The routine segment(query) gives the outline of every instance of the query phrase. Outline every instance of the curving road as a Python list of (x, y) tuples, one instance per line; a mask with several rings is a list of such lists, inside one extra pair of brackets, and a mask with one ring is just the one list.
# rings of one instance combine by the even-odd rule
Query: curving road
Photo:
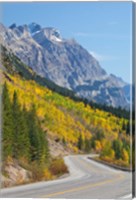
[(131, 195), (132, 191), (131, 183), (132, 177), (131, 173), (113, 169), (107, 166), (103, 165), (91, 160), (87, 159), (87, 156), (83, 155), (76, 155), (70, 156), (65, 157), (65, 161), (68, 166), (70, 171), (70, 175), (64, 178), (52, 181), (43, 182), (30, 184), (11, 188), (3, 189), (1, 191), (1, 196), (5, 198), (44, 198), (56, 198), (61, 199), (59, 198), (78, 199), (114, 199), (121, 198), (132, 199)]

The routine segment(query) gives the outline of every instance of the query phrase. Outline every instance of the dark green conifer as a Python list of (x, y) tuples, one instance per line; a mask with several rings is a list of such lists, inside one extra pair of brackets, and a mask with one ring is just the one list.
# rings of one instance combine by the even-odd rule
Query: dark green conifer
[(44, 163), (42, 162), (47, 162), (49, 155), (48, 142), (46, 136), (46, 135), (43, 131), (40, 125), (40, 123), (38, 119), (36, 114), (36, 110), (34, 105), (32, 105), (32, 107), (29, 113), (28, 128), (29, 126), (29, 135), (31, 147), (31, 160)]
[(130, 121), (128, 121), (126, 127), (126, 134), (129, 135), (130, 135)]
[(28, 162), (30, 159), (30, 144), (29, 135), (29, 131), (27, 121), (27, 112), (25, 108), (25, 105), (22, 110), (20, 112), (20, 122), (21, 120), (20, 128), (19, 145), (18, 143), (20, 151), (19, 154), (19, 156), (25, 158)]
[(85, 139), (85, 152), (88, 153), (90, 152), (91, 148), (91, 140), (87, 139)]
[(82, 150), (83, 148), (83, 139), (81, 134), (80, 133), (78, 140), (77, 146), (79, 150)]
[(6, 82), (3, 87), (2, 100), (2, 117), (3, 115), (2, 122), (2, 145), (3, 159), (5, 159), (9, 156), (12, 157), (13, 153), (13, 126), (12, 109), (11, 102), (9, 96), (8, 88)]
[(115, 152), (115, 155), (116, 159), (120, 159), (122, 156), (122, 151), (123, 145), (121, 140), (117, 139), (113, 141), (112, 146)]
[(20, 103), (19, 105), (17, 93), (18, 92), (14, 91), (13, 98), (12, 111), (13, 117), (13, 121), (14, 127), (13, 125), (14, 129), (13, 127), (14, 132), (14, 136), (13, 149), (13, 154), (14, 158), (19, 158), (21, 152), (20, 151), (22, 150), (20, 146), (20, 142), (21, 136), (20, 130), (22, 133), (21, 126), (21, 122), (22, 124), (21, 118)]

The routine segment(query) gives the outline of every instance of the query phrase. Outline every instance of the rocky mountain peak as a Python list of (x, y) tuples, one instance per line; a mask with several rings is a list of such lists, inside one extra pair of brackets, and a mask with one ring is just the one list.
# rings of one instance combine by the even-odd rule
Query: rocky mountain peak
[[(79, 96), (98, 103), (102, 103), (107, 105), (111, 105), (116, 107), (120, 106), (125, 107), (129, 104), (128, 103), (124, 90), (124, 89), (127, 84), (122, 80), (114, 75), (108, 75), (104, 69), (100, 65), (98, 61), (84, 48), (77, 42), (75, 40), (65, 39), (62, 38), (59, 31), (55, 28), (51, 27), (44, 28), (37, 24), (33, 22), (32, 24), (26, 25), (17, 26), (13, 23), (8, 29), (0, 23), (0, 38), (2, 38), (4, 42), (4, 45), (11, 49), (23, 62), (32, 68), (35, 72), (41, 76), (49, 79), (54, 82), (58, 85), (72, 90)], [(129, 92), (129, 85), (125, 91)]]
[(11, 32), (11, 34), (14, 34), (14, 37), (18, 38), (18, 39), (23, 37), (24, 38), (30, 36), (29, 29), (27, 25), (26, 24), (17, 26), (14, 22), (12, 25), (10, 25), (7, 31), (7, 32)]
[(62, 42), (62, 38), (60, 34), (59, 30), (56, 29), (52, 27), (46, 27), (48, 28), (44, 28), (34, 33), (36, 34), (33, 34), (33, 38), (39, 43), (39, 41), (50, 40), (48, 41), (55, 42)]
[(57, 29), (52, 27), (48, 27), (43, 29), (44, 33), (49, 40), (58, 42), (62, 41), (61, 34), (60, 36), (60, 31)]
[(29, 31), (32, 35), (35, 34), (43, 28), (38, 24), (34, 22), (33, 22), (28, 25)]
[(14, 23), (8, 27), (11, 29), (13, 29), (17, 27), (16, 24), (17, 23)]

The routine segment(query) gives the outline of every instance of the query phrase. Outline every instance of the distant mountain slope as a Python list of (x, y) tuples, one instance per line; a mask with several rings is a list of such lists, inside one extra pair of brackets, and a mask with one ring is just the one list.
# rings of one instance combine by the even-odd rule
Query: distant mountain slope
[[(3, 46), (1, 44), (1, 62), (0, 67), (3, 72), (5, 77), (11, 81), (9, 76), (6, 74), (8, 73), (12, 75), (20, 75), (23, 79), (28, 80), (33, 80), (40, 85), (46, 87), (54, 92), (55, 92), (63, 96), (69, 97), (75, 101), (78, 102), (83, 102), (86, 106), (87, 104), (89, 105), (93, 108), (95, 109), (97, 108), (111, 113), (115, 115), (120, 118), (124, 118), (129, 119), (129, 112), (126, 110), (122, 108), (115, 108), (111, 106), (104, 105), (96, 103), (92, 101), (90, 101), (84, 98), (79, 97), (72, 91), (66, 88), (61, 87), (57, 85), (53, 82), (48, 79), (47, 79), (36, 74), (31, 68), (26, 65), (16, 56), (10, 51), (10, 52)], [(128, 92), (128, 88), (126, 91), (126, 95)]]
[(23, 62), (29, 66), (38, 74), (48, 79), (61, 86), (69, 89), (75, 92), (79, 97), (86, 98), (89, 100), (108, 105), (111, 105), (115, 107), (121, 106), (122, 107), (128, 107), (129, 103), (128, 101), (129, 97), (124, 88), (129, 87), (129, 85), (119, 78), (113, 75), (107, 75), (104, 69), (102, 69), (100, 65), (96, 59), (92, 55), (73, 39), (63, 39), (57, 29), (49, 27), (47, 28), (42, 28), (39, 24), (33, 23), (29, 25), (17, 26), (14, 24), (8, 28), (7, 28), (1, 24), (0, 29), (1, 43), (2, 43), (13, 51)]
[(55, 84), (55, 83), (48, 79), (42, 77), (38, 75), (30, 68), (22, 62), (21, 61), (18, 57), (16, 57), (13, 53), (8, 51), (4, 46), (1, 46), (1, 51), (2, 65), (1, 67), (7, 71), (9, 73), (13, 75), (15, 72), (15, 74), (17, 73), (24, 78), (28, 80), (34, 80), (41, 85), (46, 87), (64, 96), (68, 96), (71, 97), (75, 96), (75, 93), (73, 91), (66, 88), (64, 88)]

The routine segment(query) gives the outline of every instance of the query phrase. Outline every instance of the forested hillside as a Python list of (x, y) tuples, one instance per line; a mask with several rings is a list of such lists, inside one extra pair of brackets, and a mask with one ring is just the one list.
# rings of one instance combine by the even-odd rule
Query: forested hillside
[(80, 150), (84, 150), (88, 152), (92, 150), (98, 152), (100, 152), (102, 157), (109, 157), (109, 159), (122, 159), (124, 160), (122, 152), (126, 155), (128, 164), (129, 160), (129, 145), (130, 141), (129, 132), (129, 125), (128, 120), (122, 118), (118, 118), (110, 113), (102, 111), (97, 109), (92, 109), (88, 104), (87, 106), (82, 102), (75, 102), (67, 97), (64, 97), (46, 88), (39, 85), (34, 81), (29, 81), (21, 79), (19, 75), (13, 76), (8, 74), (9, 80), (6, 81), (10, 96), (11, 102), (15, 102), (15, 97), (17, 96), (21, 109), (25, 109), (29, 112), (31, 112), (32, 104), (35, 109), (35, 114), (38, 118), (41, 124), (42, 130), (46, 129), (50, 130), (50, 137), (57, 139), (55, 140), (61, 141), (71, 149), (76, 152)]
[[(75, 101), (69, 97), (64, 96), (42, 85), (34, 79), (32, 80), (16, 70), (14, 63), (10, 62), (9, 55), (8, 53), (6, 58), (4, 56), (3, 63), (5, 70), (1, 73), (3, 77), (3, 94), (2, 98), (3, 108), (3, 160), (4, 164), (10, 159), (15, 159), (25, 163), (25, 167), (31, 170), (30, 166), (42, 166), (40, 175), (41, 179), (45, 176), (45, 179), (49, 179), (56, 175), (61, 174), (67, 171), (66, 167), (61, 159), (53, 160), (51, 157), (48, 142), (49, 139), (61, 144), (64, 148), (69, 150), (74, 153), (86, 153), (95, 152), (100, 154), (100, 159), (117, 164), (118, 165), (129, 167), (130, 163), (130, 128), (129, 120), (120, 116), (118, 117), (110, 112), (99, 109), (84, 102), (77, 100)], [(20, 62), (20, 67), (22, 66)]]

